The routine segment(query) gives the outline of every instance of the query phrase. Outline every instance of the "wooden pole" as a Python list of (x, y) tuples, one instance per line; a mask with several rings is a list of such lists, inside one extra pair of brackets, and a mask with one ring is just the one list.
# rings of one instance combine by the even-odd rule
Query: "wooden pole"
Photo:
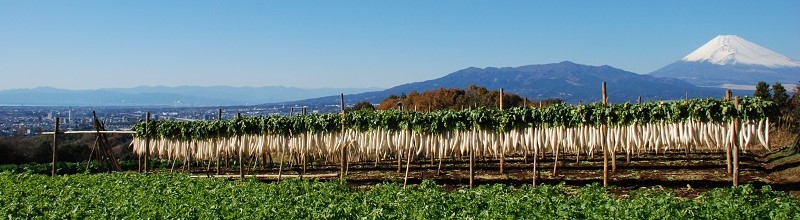
[[(340, 150), (340, 183), (344, 183), (345, 173), (345, 164), (346, 158), (345, 150), (346, 144), (343, 144)], [(346, 115), (344, 108), (345, 103), (344, 101), (344, 97), (343, 93), (340, 93), (340, 107), (342, 124), (341, 133), (342, 137), (342, 141), (344, 141), (345, 135), (345, 123)]]
[(287, 141), (285, 141), (281, 147), (279, 152), (280, 152), (279, 164), (278, 181), (280, 181), (282, 177), (282, 170), (285, 154), (285, 150)]
[[(609, 172), (608, 167), (608, 147), (606, 141), (604, 141), (603, 142), (603, 156), (604, 160), (603, 165), (603, 183), (604, 187), (607, 187), (608, 185)], [(607, 95), (606, 82), (602, 82), (601, 90), (602, 94), (602, 103), (605, 108), (607, 105)], [(606, 140), (607, 136), (607, 126), (603, 124), (603, 130), (606, 130), (605, 131), (602, 136), (603, 140)]]
[[(733, 141), (733, 147), (732, 151), (733, 155), (733, 186), (738, 186), (739, 184), (739, 146), (740, 148), (738, 141)], [(734, 118), (734, 122), (733, 137), (738, 137), (738, 135), (740, 127), (740, 120), (738, 117)], [(738, 108), (740, 100), (738, 96), (737, 95), (734, 99), (734, 105), (737, 109)]]
[[(500, 175), (504, 174), (505, 156), (505, 147), (507, 146), (504, 146), (505, 140), (505, 132), (504, 132), (500, 134), (501, 149), (500, 168)], [(503, 103), (504, 91), (501, 87), (500, 91), (499, 106), (500, 110), (503, 110)]]
[[(140, 153), (137, 158), (138, 158), (138, 173), (142, 173), (142, 156)], [(90, 164), (87, 161), (87, 166)], [(90, 155), (90, 160), (91, 158), (91, 153)], [(87, 168), (88, 171), (88, 167)]]
[[(216, 157), (216, 175), (220, 175), (220, 153), (218, 140), (215, 139), (214, 144), (215, 144), (216, 152), (215, 151)], [(222, 109), (218, 109), (217, 120), (220, 121), (221, 121), (222, 113)], [(219, 134), (218, 135), (219, 137)]]
[(473, 188), (474, 176), (474, 152), (476, 133), (476, 129), (477, 128), (473, 127), (472, 137), (470, 142), (469, 143), (469, 186), (471, 190)]
[(533, 161), (534, 159), (533, 164), (533, 183), (532, 183), (534, 187), (535, 187), (537, 183), (538, 171), (537, 173), (538, 160), (537, 162), (538, 154), (538, 148), (535, 148), (534, 150)]
[(557, 170), (558, 160), (560, 144), (558, 144), (554, 147), (553, 151), (554, 157), (553, 170), (552, 175), (553, 177), (557, 176)]
[[(437, 172), (436, 177), (440, 176), (441, 172), (441, 170), (443, 162), (444, 150), (439, 151), (438, 149), (437, 151), (439, 158)], [(447, 134), (447, 137), (451, 136), (450, 135), (449, 131)]]
[[(239, 168), (240, 179), (243, 180), (244, 180), (244, 173), (243, 154), (243, 147), (241, 144), (241, 135), (237, 135), (238, 154)], [(237, 113), (237, 119), (240, 119), (241, 121), (241, 112)]]
[[(732, 162), (731, 147), (733, 146), (727, 145), (725, 146), (726, 152), (726, 171), (729, 176), (730, 174), (731, 176), (733, 167), (732, 166)], [(728, 89), (727, 91), (726, 89), (725, 100), (727, 101), (731, 101), (732, 95), (732, 91)]]
[[(412, 152), (415, 152), (412, 150), (408, 150), (407, 159), (406, 169), (404, 179), (404, 183), (403, 187), (404, 189), (406, 188), (409, 174), (410, 167), (410, 163), (412, 159)], [(413, 137), (412, 138), (413, 140)]]
[(55, 124), (55, 128), (53, 136), (52, 155), (52, 165), (51, 176), (55, 176), (57, 172), (57, 163), (56, 165), (57, 159), (58, 138), (58, 137), (60, 122), (60, 118), (56, 116)]
[[(525, 149), (523, 152), (523, 159), (525, 164), (529, 163), (528, 162), (528, 149)], [(527, 97), (525, 97), (524, 100), (523, 106), (524, 108), (528, 108), (528, 101), (529, 101)]]
[[(630, 165), (631, 160), (631, 156), (633, 149), (628, 149), (626, 153), (626, 163)], [(641, 104), (641, 96), (638, 96), (637, 100), (637, 104)]]
[(149, 134), (154, 132), (150, 131), (149, 132), (150, 127), (149, 125), (151, 117), (151, 113), (147, 111), (146, 115), (145, 124), (145, 145), (144, 166), (144, 171), (147, 172), (149, 171), (150, 147), (150, 139)]

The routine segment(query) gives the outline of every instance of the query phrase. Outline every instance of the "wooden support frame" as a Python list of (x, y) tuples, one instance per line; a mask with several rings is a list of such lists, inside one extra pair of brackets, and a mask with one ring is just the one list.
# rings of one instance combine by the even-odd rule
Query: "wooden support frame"
[(55, 128), (53, 134), (52, 155), (52, 165), (51, 176), (55, 176), (57, 173), (57, 155), (59, 130), (60, 122), (60, 118), (56, 116), (55, 124)]
[[(606, 187), (608, 186), (609, 173), (608, 166), (608, 145), (607, 147), (604, 140), (603, 148), (603, 186)], [(608, 105), (607, 97), (607, 93), (606, 82), (602, 82), (601, 91), (601, 93), (602, 103), (604, 107)], [(607, 137), (607, 125), (603, 125), (603, 130), (604, 130), (603, 134), (601, 138), (606, 141)]]

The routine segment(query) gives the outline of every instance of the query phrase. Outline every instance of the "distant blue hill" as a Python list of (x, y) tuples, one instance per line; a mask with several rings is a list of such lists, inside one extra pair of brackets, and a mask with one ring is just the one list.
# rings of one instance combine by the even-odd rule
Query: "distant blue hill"
[[(688, 93), (688, 97), (720, 97), (724, 96), (724, 90), (717, 88), (707, 88), (695, 86), (687, 82), (672, 78), (660, 78), (647, 75), (642, 75), (615, 68), (610, 66), (587, 66), (566, 61), (558, 63), (497, 68), (493, 67), (481, 68), (472, 67), (454, 72), (440, 78), (419, 82), (404, 84), (381, 91), (367, 92), (345, 96), (346, 102), (350, 104), (362, 101), (378, 103), (393, 94), (398, 95), (415, 90), (419, 92), (442, 88), (465, 88), (471, 85), (482, 86), (492, 90), (503, 88), (507, 92), (514, 93), (535, 100), (558, 98), (570, 103), (587, 102), (595, 102), (601, 99), (601, 85), (603, 81), (607, 82), (609, 101), (613, 103), (635, 102), (640, 95), (644, 101), (682, 99)], [(287, 104), (320, 105), (334, 105), (339, 103), (339, 96), (327, 96), (318, 98), (285, 103)]]
[(272, 102), (278, 102), (310, 98), (342, 93), (348, 94), (379, 90), (375, 88), (331, 88), (309, 89), (276, 86), (264, 87), (238, 87), (216, 86), (209, 87), (195, 86), (186, 86), (174, 87), (156, 86), (154, 87), (115, 88), (91, 90), (70, 90), (47, 87), (28, 89), (14, 89), (0, 91), (0, 105), (48, 105), (71, 106), (214, 106), (249, 105)]

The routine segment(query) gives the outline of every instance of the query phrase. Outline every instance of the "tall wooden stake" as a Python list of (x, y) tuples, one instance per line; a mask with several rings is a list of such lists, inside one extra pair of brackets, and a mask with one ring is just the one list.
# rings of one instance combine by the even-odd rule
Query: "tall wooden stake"
[[(413, 150), (408, 150), (407, 161), (405, 174), (404, 179), (404, 183), (403, 187), (404, 189), (406, 188), (409, 174), (410, 167), (410, 163), (412, 159), (412, 154)], [(413, 137), (412, 138), (413, 140)]]
[[(603, 165), (603, 181), (604, 187), (607, 187), (608, 185), (609, 170), (608, 169), (608, 147), (606, 143), (606, 141), (603, 141), (603, 156), (604, 160)], [(602, 82), (602, 88), (601, 86), (602, 94), (602, 102), (604, 107), (607, 106), (607, 95), (606, 82)], [(607, 126), (603, 124), (603, 129), (606, 131), (603, 134), (602, 140), (606, 140), (607, 136)]]
[[(302, 155), (302, 175), (306, 175), (307, 162), (308, 154), (307, 156), (304, 152)], [(305, 106), (301, 108), (301, 115), (305, 116), (307, 113), (307, 109)], [(302, 176), (301, 175), (301, 180), (302, 178)]]
[(279, 164), (278, 181), (281, 181), (282, 179), (282, 169), (285, 156), (285, 149), (288, 141), (285, 141), (281, 147), (280, 152)]
[[(631, 156), (633, 149), (628, 149), (626, 152), (626, 163), (630, 165), (631, 160)], [(637, 104), (641, 104), (641, 96), (638, 96), (637, 100)]]
[(60, 123), (60, 118), (56, 116), (55, 124), (55, 128), (53, 137), (52, 154), (52, 170), (51, 176), (55, 176), (57, 172), (57, 163), (56, 165), (57, 159), (57, 158), (58, 136)]
[(150, 138), (148, 134), (152, 133), (152, 131), (149, 131), (150, 126), (149, 125), (151, 117), (151, 113), (147, 111), (146, 115), (145, 124), (145, 145), (144, 166), (144, 171), (147, 172), (149, 171), (150, 148)]
[[(505, 156), (505, 147), (507, 146), (504, 146), (505, 140), (505, 134), (504, 132), (500, 134), (501, 149), (500, 168), (500, 175), (504, 174)], [(499, 106), (500, 110), (503, 110), (503, 103), (504, 91), (501, 87), (500, 91)]]
[[(345, 150), (346, 144), (343, 144), (340, 150), (341, 165), (340, 163), (340, 183), (344, 183), (345, 173), (345, 169), (346, 157)], [(346, 117), (344, 107), (345, 103), (344, 101), (344, 97), (343, 93), (340, 93), (340, 108), (342, 119), (342, 126), (341, 130), (342, 140), (343, 142), (345, 137), (345, 121)]]
[(533, 162), (533, 186), (535, 187), (537, 183), (537, 178), (538, 174), (537, 170), (538, 162), (537, 160), (538, 156), (538, 149), (534, 149)]
[[(216, 175), (220, 175), (220, 153), (218, 140), (215, 139), (214, 141), (216, 152), (215, 151), (216, 157)], [(217, 121), (221, 121), (222, 113), (222, 109), (218, 109)], [(219, 137), (219, 134), (218, 135)]]
[(474, 176), (474, 148), (475, 143), (474, 141), (476, 137), (476, 129), (477, 128), (473, 127), (472, 138), (469, 144), (469, 186), (471, 190), (473, 188)]
[[(728, 175), (731, 175), (732, 173), (732, 159), (731, 150), (732, 146), (731, 145), (727, 145), (726, 147), (725, 145), (726, 153), (726, 171)], [(732, 91), (728, 89), (727, 91), (726, 89), (725, 100), (727, 101), (731, 101), (732, 97)]]
[[(241, 143), (241, 135), (237, 135), (238, 155), (239, 165), (239, 169), (240, 179), (243, 180), (244, 180), (244, 173), (243, 154), (243, 147)], [(241, 119), (241, 112), (237, 113), (237, 119)]]
[[(733, 155), (733, 186), (738, 186), (739, 184), (739, 147), (740, 147), (737, 141), (733, 141), (733, 147), (732, 151)], [(738, 117), (734, 118), (734, 122), (733, 137), (738, 137), (738, 135), (740, 127), (740, 120)], [(740, 99), (737, 95), (734, 99), (734, 105), (737, 109), (738, 108)]]

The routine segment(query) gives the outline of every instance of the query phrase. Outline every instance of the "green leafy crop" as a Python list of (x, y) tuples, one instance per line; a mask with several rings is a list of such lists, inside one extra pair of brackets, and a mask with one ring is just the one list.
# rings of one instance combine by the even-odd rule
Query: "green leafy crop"
[(137, 137), (163, 138), (181, 140), (199, 140), (217, 137), (229, 137), (246, 134), (267, 134), (288, 135), (309, 132), (336, 132), (341, 130), (343, 122), (348, 129), (360, 131), (383, 130), (412, 130), (425, 133), (441, 133), (446, 131), (480, 129), (480, 130), (505, 131), (530, 127), (568, 127), (604, 125), (619, 126), (637, 123), (681, 122), (688, 120), (697, 120), (705, 122), (724, 122), (737, 117), (744, 120), (751, 120), (769, 117), (775, 114), (772, 107), (773, 102), (757, 98), (744, 97), (737, 109), (732, 102), (713, 99), (697, 99), (666, 102), (649, 102), (641, 104), (619, 104), (607, 106), (598, 103), (587, 105), (575, 106), (560, 104), (542, 108), (526, 108), (520, 107), (501, 110), (500, 109), (480, 108), (468, 110), (445, 110), (433, 112), (418, 112), (391, 110), (381, 111), (356, 111), (347, 113), (343, 120), (341, 114), (315, 114), (289, 117), (275, 115), (271, 116), (245, 117), (222, 121), (153, 121), (148, 124), (141, 122), (133, 126)]
[(517, 188), (501, 185), (482, 185), (472, 190), (460, 189), (449, 192), (428, 180), (417, 186), (404, 189), (401, 185), (392, 183), (375, 185), (366, 190), (350, 188), (333, 182), (299, 181), (295, 180), (267, 183), (252, 180), (236, 181), (192, 178), (187, 175), (117, 173), (111, 174), (82, 174), (53, 177), (31, 174), (15, 174), (3, 172), (0, 176), (0, 200), (0, 217), (11, 219), (800, 219), (800, 201), (781, 192), (773, 191), (767, 186), (757, 190), (750, 186), (715, 189), (695, 199), (680, 198), (663, 189), (643, 189), (631, 192), (629, 198), (618, 198), (608, 195), (603, 187), (596, 184), (574, 189), (561, 185), (524, 186)]

